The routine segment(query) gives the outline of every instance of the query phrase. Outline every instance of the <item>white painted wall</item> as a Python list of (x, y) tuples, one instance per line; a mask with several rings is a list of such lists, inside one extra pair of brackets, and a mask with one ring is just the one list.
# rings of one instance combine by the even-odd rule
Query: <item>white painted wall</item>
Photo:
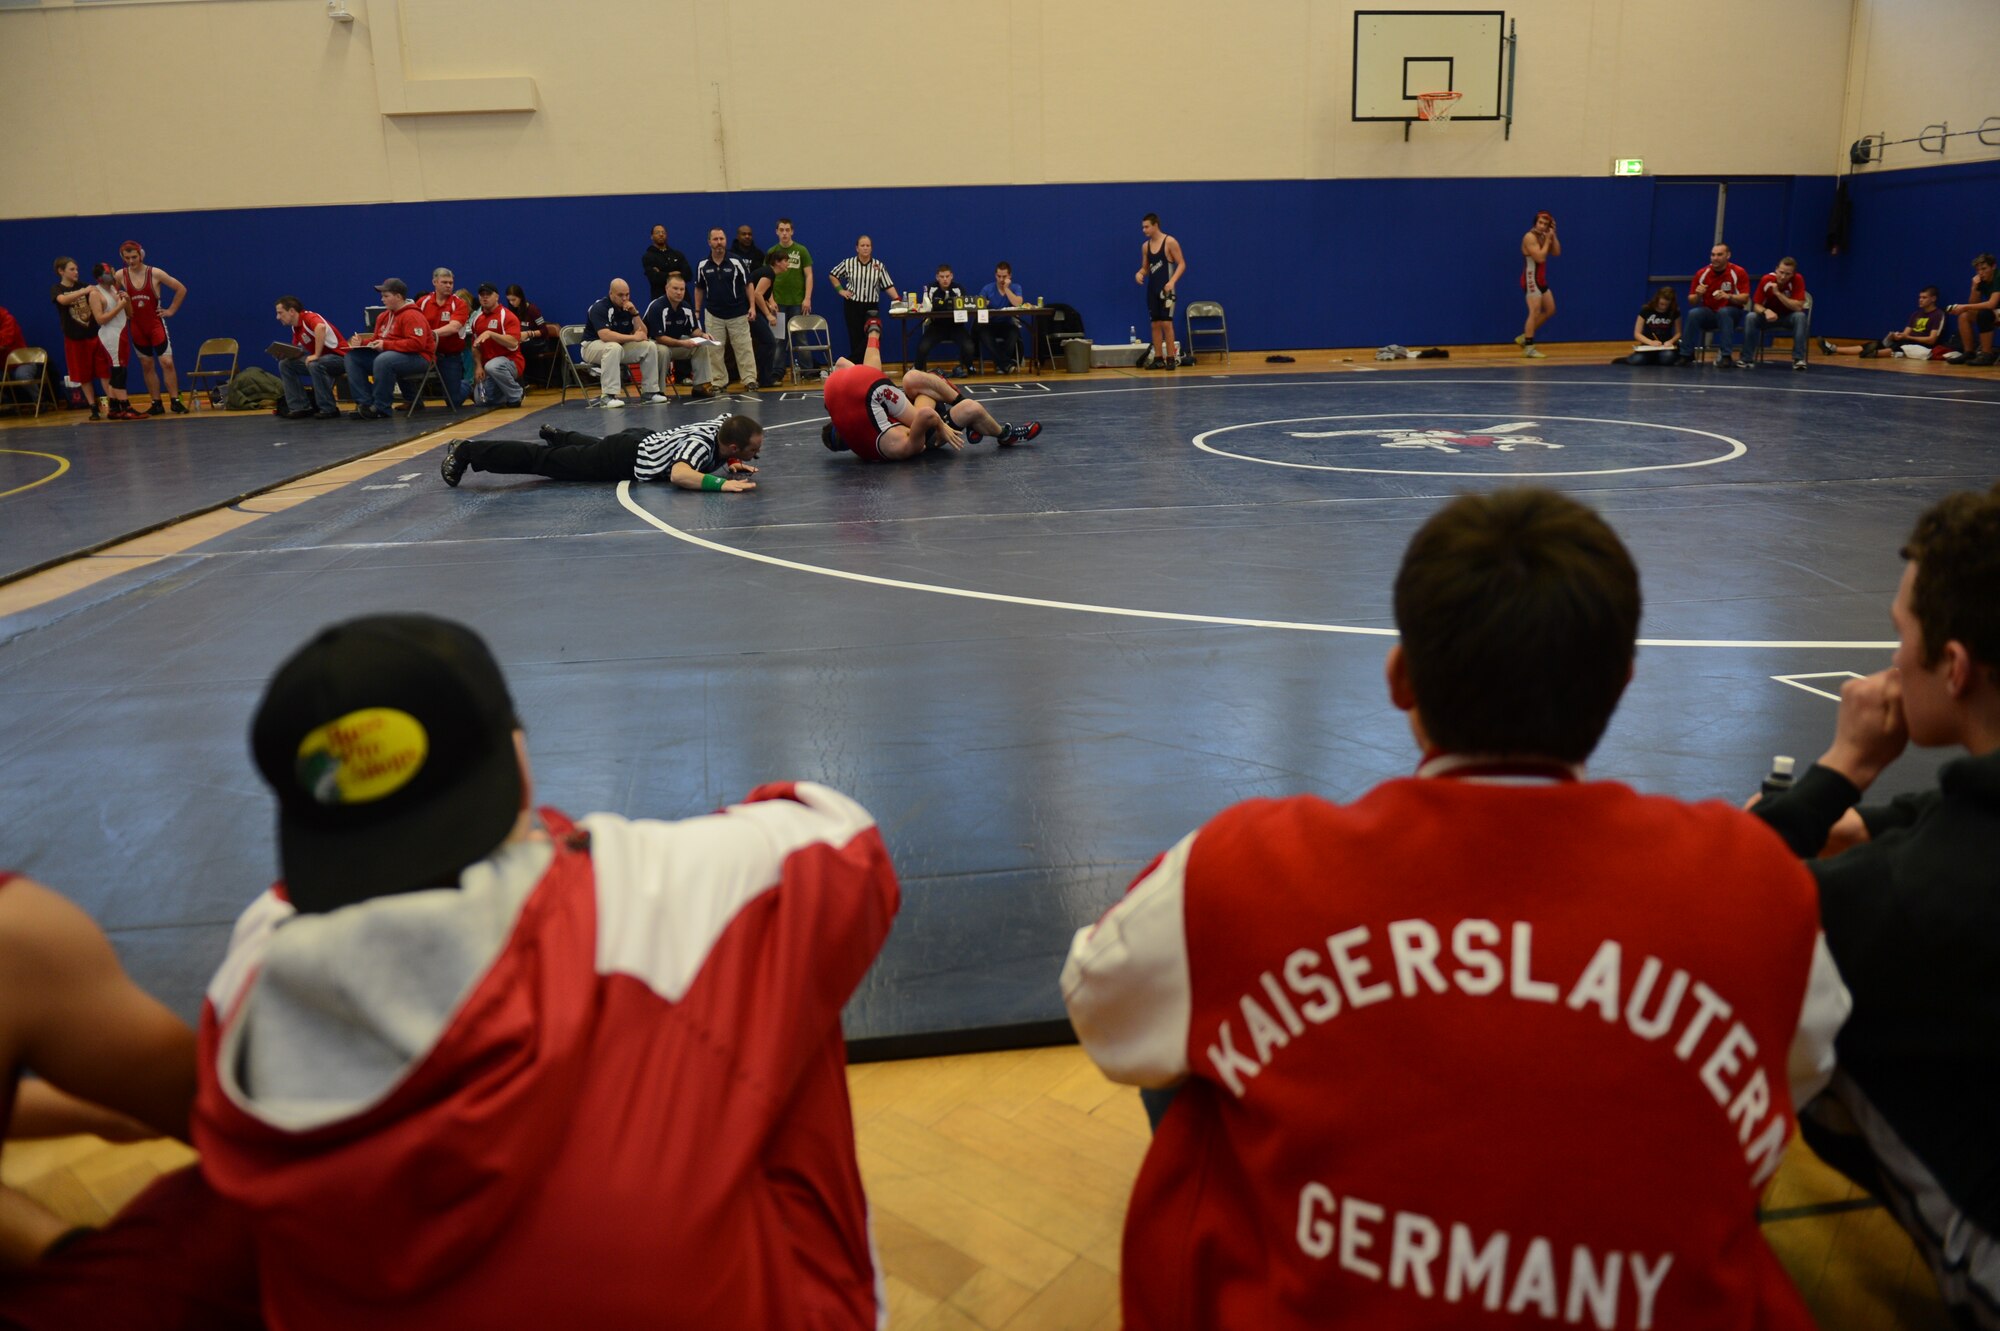
[[(1796, 174), (1828, 170), (1850, 61), (1849, 0), (1496, 0), (1518, 24), (1522, 38), (1513, 140), (1490, 122), (1419, 128), (1405, 145), (1400, 126), (1348, 119), (1354, 4), (1282, 0), (1223, 6), (1212, 0), (859, 0), (835, 6), (712, 0), (348, 0), (357, 23), (329, 23), (323, 0), (25, 1), (0, 13), (0, 218), (486, 197), (949, 184), (1416, 176), (1603, 175), (1614, 156), (1642, 156), (1656, 174)], [(1995, 0), (1855, 0), (1875, 31), (1892, 31), (1888, 10), (1962, 13), (1994, 52)], [(534, 110), (386, 116), (383, 112), (428, 98), (507, 99), (508, 80), (532, 80)], [(1933, 39), (1926, 49), (1970, 62), (1975, 44)], [(966, 71), (963, 86), (939, 88), (941, 56)], [(1904, 39), (1872, 65), (1902, 68)], [(1691, 73), (1710, 75), (1705, 96), (1687, 96)], [(265, 163), (230, 162), (257, 147), (270, 150)], [(1752, 78), (1767, 50), (1771, 79)]]
[(1907, 139), (1922, 133), (1927, 126), (1944, 123), (1954, 132), (1976, 128), (1989, 117), (1996, 118), (1989, 147), (1970, 137), (1948, 139), (1942, 155), (1921, 151), (1915, 143), (1890, 148), (1878, 164), (1864, 170), (1898, 170), (2000, 157), (2000, 4), (1992, 0), (1853, 0), (1852, 43), (1842, 132), (1834, 169), (1846, 170), (1848, 144), (1864, 136), (1882, 134), (1889, 140)]

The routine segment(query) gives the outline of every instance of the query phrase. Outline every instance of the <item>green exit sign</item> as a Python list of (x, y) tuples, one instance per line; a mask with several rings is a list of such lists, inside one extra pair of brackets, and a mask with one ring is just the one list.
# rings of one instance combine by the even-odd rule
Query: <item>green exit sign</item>
[(1639, 176), (1644, 174), (1643, 160), (1636, 158), (1613, 160), (1613, 174), (1617, 176)]

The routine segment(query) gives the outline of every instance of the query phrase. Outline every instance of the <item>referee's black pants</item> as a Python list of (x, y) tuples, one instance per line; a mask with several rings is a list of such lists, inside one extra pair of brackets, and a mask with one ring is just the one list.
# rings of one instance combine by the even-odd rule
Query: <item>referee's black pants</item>
[(465, 441), (462, 454), (473, 471), (503, 474), (539, 475), (554, 480), (611, 482), (633, 480), (640, 441), (655, 431), (648, 429), (630, 429), (603, 438), (570, 431), (558, 432), (550, 443), (495, 439), (474, 439)]
[(859, 301), (843, 297), (844, 310), (850, 346), (848, 358), (857, 364), (862, 363), (867, 345), (865, 326), (868, 320), (879, 316), (880, 298), (871, 301)]

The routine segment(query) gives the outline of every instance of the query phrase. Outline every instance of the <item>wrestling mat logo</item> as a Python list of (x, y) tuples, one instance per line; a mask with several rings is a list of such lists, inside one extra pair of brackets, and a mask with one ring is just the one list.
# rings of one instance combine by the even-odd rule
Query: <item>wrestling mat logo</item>
[(1311, 440), (1356, 437), (1377, 437), (1385, 450), (1430, 450), (1446, 454), (1456, 454), (1466, 450), (1486, 449), (1501, 453), (1510, 453), (1526, 449), (1556, 450), (1565, 446), (1529, 432), (1540, 428), (1536, 422), (1522, 421), (1494, 425), (1469, 431), (1391, 427), (1309, 432), (1289, 431), (1290, 438)]

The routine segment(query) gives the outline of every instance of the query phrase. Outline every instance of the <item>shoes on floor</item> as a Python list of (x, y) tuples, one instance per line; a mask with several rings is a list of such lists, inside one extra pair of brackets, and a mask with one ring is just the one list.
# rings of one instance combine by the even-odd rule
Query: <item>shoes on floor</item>
[(461, 439), (455, 439), (449, 442), (440, 463), (440, 474), (447, 486), (456, 488), (469, 464), (469, 459), (465, 456), (464, 447), (469, 441)]
[(1525, 349), (1527, 345), (1527, 335), (1524, 334), (1516, 336), (1513, 340), (1514, 344)]
[(1990, 367), (2000, 362), (2000, 352), (1988, 352), (1980, 353), (1970, 358), (1970, 363), (1975, 366), (1982, 367)]
[(107, 415), (107, 419), (124, 421), (143, 420), (147, 418), (146, 414), (131, 408), (129, 403), (114, 405)]
[(656, 392), (646, 395), (642, 400), (643, 404), (651, 405), (663, 403), (670, 401), (671, 399), (668, 394)]
[(175, 414), (189, 414), (189, 407), (177, 396), (170, 401), (170, 409)]
[(711, 385), (703, 384), (696, 387), (690, 394), (691, 399), (699, 401), (718, 396), (716, 391)]
[(1821, 338), (1818, 341), (1818, 345), (1823, 354), (1831, 356), (1838, 354), (1838, 349), (1829, 339)]
[(605, 409), (623, 409), (626, 404), (622, 395), (603, 395), (598, 398), (595, 405)]
[(1718, 356), (1716, 363), (1716, 369), (1734, 369), (1739, 368), (1739, 363), (1732, 354), (1724, 353)]
[(389, 414), (377, 411), (367, 404), (361, 404), (356, 407), (355, 411), (345, 417), (349, 421), (369, 421), (389, 418)]
[(1802, 360), (1793, 360), (1791, 367), (1794, 372), (1803, 372), (1807, 370), (1807, 363)]
[(1545, 359), (1547, 355), (1534, 345), (1524, 345), (1523, 350), (1524, 358), (1541, 359)]
[(342, 414), (339, 410), (333, 408), (329, 408), (313, 413), (316, 419), (339, 419)]
[(1039, 422), (1029, 421), (1017, 425), (1010, 423), (1004, 424), (998, 442), (1003, 446), (1030, 441), (1038, 436), (1042, 428)]
[(1178, 362), (1179, 367), (1192, 367), (1195, 363), (1195, 357), (1190, 353), (1183, 353)]
[(156, 398), (152, 403), (145, 415), (149, 417), (159, 417), (165, 415), (165, 408), (163, 403)]

